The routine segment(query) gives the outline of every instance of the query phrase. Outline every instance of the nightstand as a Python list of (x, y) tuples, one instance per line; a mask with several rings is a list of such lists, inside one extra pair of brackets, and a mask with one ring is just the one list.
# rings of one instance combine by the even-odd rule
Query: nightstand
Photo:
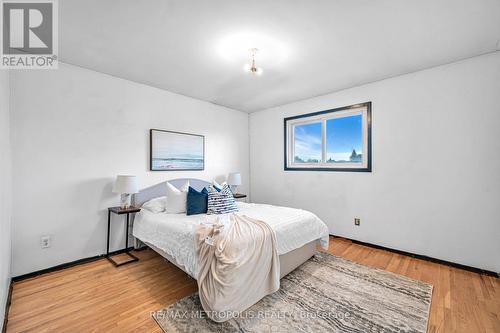
[(247, 195), (245, 194), (238, 193), (234, 193), (233, 196), (237, 201), (242, 201), (246, 202)]
[[(124, 209), (120, 207), (109, 207), (108, 210), (108, 215), (107, 238), (107, 245), (106, 258), (116, 267), (117, 267), (140, 260), (128, 251), (129, 224), (129, 220), (130, 214), (137, 213), (142, 209), (134, 207), (131, 207)], [(111, 258), (109, 250), (110, 236), (110, 229), (111, 213), (115, 214), (120, 215), (126, 214), (126, 228), (125, 247), (124, 251), (131, 259), (124, 262), (118, 263)]]

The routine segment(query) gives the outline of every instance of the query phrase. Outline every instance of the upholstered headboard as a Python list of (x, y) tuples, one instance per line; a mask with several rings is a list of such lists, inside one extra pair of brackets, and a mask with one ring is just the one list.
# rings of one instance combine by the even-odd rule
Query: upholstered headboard
[[(139, 193), (134, 194), (132, 198), (132, 204), (136, 207), (140, 207), (144, 203), (154, 198), (166, 195), (166, 181), (141, 190), (140, 189)], [(201, 191), (206, 186), (210, 185), (210, 182), (198, 179), (192, 178), (183, 178), (179, 179), (168, 180), (169, 183), (178, 188), (180, 188), (187, 181), (189, 181), (190, 186), (197, 190), (197, 191)]]

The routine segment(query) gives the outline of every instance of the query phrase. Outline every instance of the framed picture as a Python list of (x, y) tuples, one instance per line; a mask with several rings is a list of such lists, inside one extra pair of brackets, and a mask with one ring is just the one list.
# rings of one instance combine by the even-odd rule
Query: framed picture
[(204, 170), (204, 136), (200, 135), (170, 131), (165, 130), (151, 129), (150, 132), (150, 171), (170, 171), (193, 170)]
[(354, 172), (371, 172), (372, 167), (371, 128), (372, 123), (371, 108), (371, 102), (358, 104), (290, 117), (284, 119), (284, 170), (303, 171), (331, 171)]

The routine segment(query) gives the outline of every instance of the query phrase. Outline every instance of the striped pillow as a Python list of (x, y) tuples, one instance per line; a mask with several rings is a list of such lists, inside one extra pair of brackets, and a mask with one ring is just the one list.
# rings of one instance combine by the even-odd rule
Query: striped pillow
[(208, 202), (207, 215), (220, 214), (225, 214), (234, 212), (238, 211), (238, 209), (232, 192), (227, 184), (224, 184), (220, 192), (215, 189), (212, 185), (208, 186)]

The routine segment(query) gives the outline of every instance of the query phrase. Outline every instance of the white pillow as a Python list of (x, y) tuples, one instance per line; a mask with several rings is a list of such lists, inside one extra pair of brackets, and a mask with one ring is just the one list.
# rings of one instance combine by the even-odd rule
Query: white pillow
[(166, 196), (164, 196), (160, 197), (154, 198), (144, 203), (141, 208), (145, 209), (154, 213), (158, 213), (163, 212), (165, 211), (166, 203)]
[(166, 213), (177, 214), (186, 212), (187, 196), (189, 185), (189, 180), (181, 187), (181, 191), (167, 181), (166, 185)]

